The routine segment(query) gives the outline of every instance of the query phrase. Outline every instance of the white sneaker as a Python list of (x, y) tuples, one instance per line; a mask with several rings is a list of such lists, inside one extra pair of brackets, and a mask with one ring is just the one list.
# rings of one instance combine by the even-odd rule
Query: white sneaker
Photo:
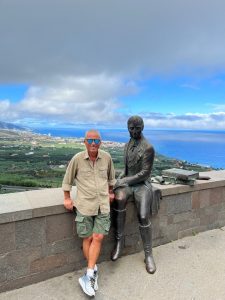
[(93, 275), (94, 281), (94, 290), (97, 291), (98, 289), (98, 282), (97, 284), (98, 276), (98, 272), (96, 271), (94, 271), (94, 277)]
[(85, 275), (79, 278), (79, 283), (84, 293), (88, 295), (89, 296), (95, 296), (95, 292), (94, 288), (95, 282), (94, 278), (90, 277), (89, 276), (85, 274)]

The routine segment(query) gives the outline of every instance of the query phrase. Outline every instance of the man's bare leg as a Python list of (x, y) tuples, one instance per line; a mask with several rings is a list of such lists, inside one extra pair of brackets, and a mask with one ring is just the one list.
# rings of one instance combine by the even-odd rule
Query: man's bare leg
[(88, 262), (89, 253), (89, 249), (92, 241), (92, 236), (85, 238), (83, 238), (83, 252), (84, 256)]
[(99, 256), (101, 249), (102, 243), (104, 236), (105, 235), (101, 234), (93, 233), (92, 238), (92, 240), (90, 244), (88, 256), (88, 268), (93, 269), (94, 269), (95, 266)]

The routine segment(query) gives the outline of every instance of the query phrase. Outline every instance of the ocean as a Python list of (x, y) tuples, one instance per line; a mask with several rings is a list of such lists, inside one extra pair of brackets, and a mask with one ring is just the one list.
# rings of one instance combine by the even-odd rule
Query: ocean
[[(199, 164), (204, 166), (208, 166), (225, 169), (225, 131), (206, 131), (200, 130), (196, 131), (190, 130), (151, 130), (147, 129), (143, 131), (145, 136), (152, 144), (157, 152), (168, 157), (187, 161), (187, 162)], [(35, 132), (43, 134), (50, 134), (55, 137), (84, 137), (86, 129), (56, 128), (58, 129), (47, 128), (43, 129), (36, 129)], [(125, 129), (99, 129), (103, 140), (119, 142), (127, 142), (129, 139), (129, 132)]]

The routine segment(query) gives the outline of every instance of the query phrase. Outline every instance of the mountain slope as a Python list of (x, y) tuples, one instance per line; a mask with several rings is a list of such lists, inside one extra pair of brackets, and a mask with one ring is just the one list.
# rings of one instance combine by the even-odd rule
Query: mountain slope
[(7, 129), (14, 130), (12, 129), (21, 130), (27, 130), (26, 128), (16, 125), (12, 123), (8, 123), (0, 121), (0, 129)]

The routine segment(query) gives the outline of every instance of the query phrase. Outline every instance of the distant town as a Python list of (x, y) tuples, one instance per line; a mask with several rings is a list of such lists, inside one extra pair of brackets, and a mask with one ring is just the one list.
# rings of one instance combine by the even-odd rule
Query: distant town
[[(84, 148), (83, 138), (71, 138), (53, 137), (46, 135), (37, 134), (27, 130), (13, 129), (0, 129), (0, 193), (6, 193), (22, 191), (31, 189), (35, 189), (56, 187), (60, 187), (68, 163), (73, 156)], [(186, 161), (168, 158), (157, 153), (155, 159), (152, 174), (153, 177), (161, 175), (162, 169), (175, 168), (179, 168), (188, 170), (201, 171), (211, 170), (213, 168), (205, 167), (195, 164), (191, 164)], [(110, 153), (113, 159), (117, 175), (124, 169), (123, 155), (124, 143), (108, 141), (103, 141), (101, 147)]]

